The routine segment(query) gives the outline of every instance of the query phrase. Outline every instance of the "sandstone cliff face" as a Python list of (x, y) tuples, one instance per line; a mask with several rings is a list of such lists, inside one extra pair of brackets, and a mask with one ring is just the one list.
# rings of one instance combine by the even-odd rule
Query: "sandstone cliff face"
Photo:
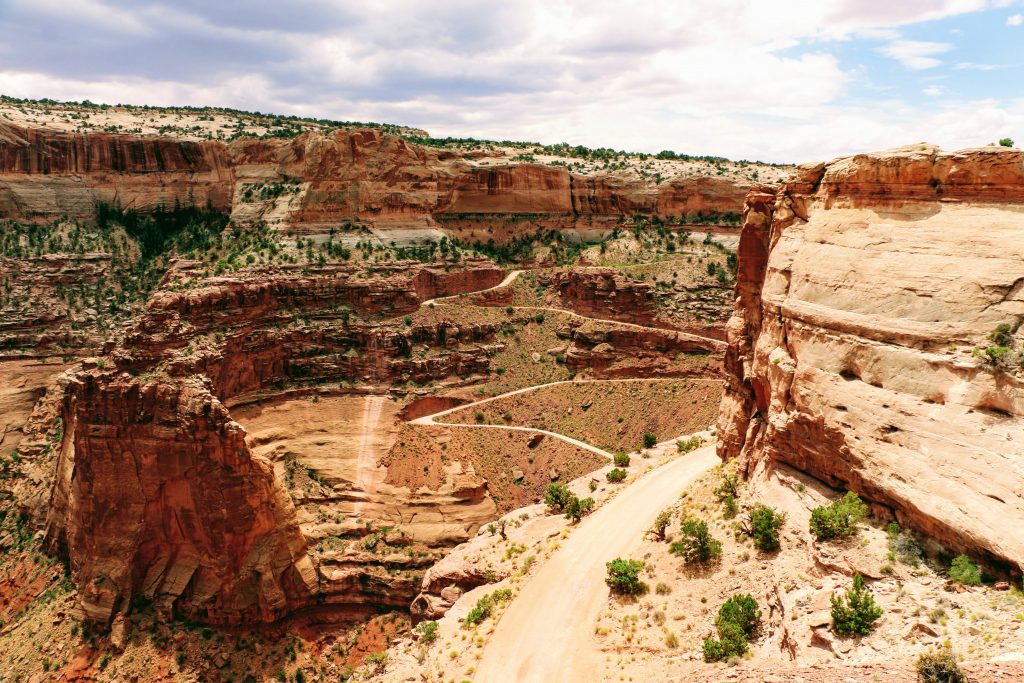
[[(408, 555), (398, 540), (392, 557), (350, 549), (313, 553), (310, 544), (324, 537), (324, 523), (311, 523), (321, 515), (297, 509), (297, 502), (323, 511), (333, 505), (345, 522), (331, 525), (337, 533), (363, 535), (366, 520), (400, 517), (403, 509), (417, 506), (426, 525), (436, 507), (448, 525), (440, 546), (459, 540), (494, 510), (482, 479), (467, 472), (430, 498), (429, 492), (386, 492), (374, 499), (365, 482), (349, 479), (350, 453), (333, 453), (342, 474), (318, 477), (301, 496), (284, 483), (285, 461), (250, 440), (245, 427), (234, 420), (225, 403), (254, 393), (258, 402), (297, 382), (326, 379), (379, 386), (410, 379), (425, 382), (486, 369), (499, 324), (461, 327), (370, 323), (367, 318), (385, 310), (394, 317), (416, 309), (424, 299), (492, 286), (504, 273), (485, 260), (470, 260), (448, 270), (404, 263), (378, 266), (374, 277), (352, 266), (327, 266), (307, 272), (285, 269), (244, 273), (178, 287), (190, 273), (187, 262), (173, 269), (138, 321), (129, 326), (103, 362), (90, 360), (61, 379), (64, 392), (57, 411), (64, 427), (49, 504), (46, 535), (49, 547), (67, 552), (85, 618), (107, 624), (141, 596), (169, 610), (214, 623), (270, 621), (300, 609), (408, 604), (418, 583), (415, 576), (393, 579), (387, 568), (421, 569), (435, 557), (428, 551)], [(442, 347), (444, 353), (418, 358), (409, 354), (413, 344)], [(311, 466), (300, 461), (292, 470), (304, 472)], [(373, 460), (356, 468), (376, 468)]]
[(835, 487), (848, 488), (893, 511), (898, 520), (934, 538), (951, 551), (967, 551), (1004, 568), (1024, 568), (1024, 422), (1024, 386), (1019, 368), (1020, 334), (1009, 344), (1016, 349), (1000, 364), (983, 361), (971, 350), (993, 345), (988, 336), (1002, 322), (1017, 330), (1024, 318), (1024, 213), (1024, 154), (993, 148), (944, 153), (926, 145), (886, 153), (856, 156), (805, 168), (782, 188), (756, 187), (748, 197), (739, 249), (739, 271), (726, 360), (728, 384), (719, 419), (719, 453), (724, 459), (738, 456), (749, 474), (780, 460), (805, 471)]
[(538, 278), (542, 284), (553, 287), (563, 302), (569, 309), (582, 315), (648, 326), (658, 326), (657, 313), (653, 289), (648, 283), (630, 279), (620, 272), (610, 268), (575, 268), (568, 271), (558, 271), (550, 278)]
[[(663, 215), (738, 213), (746, 187), (725, 179), (700, 177), (660, 184), (609, 176), (592, 177), (573, 174), (560, 167), (532, 164), (479, 167), (455, 156), (418, 145), (376, 129), (305, 133), (292, 139), (243, 139), (228, 143), (217, 141), (191, 142), (171, 138), (105, 134), (77, 134), (0, 124), (0, 218), (51, 219), (64, 215), (90, 219), (99, 201), (145, 210), (160, 206), (207, 204), (230, 212), (237, 223), (260, 220), (306, 232), (318, 232), (347, 219), (421, 228), (437, 219), (454, 232), (475, 234), (480, 217), (530, 219), (528, 227), (571, 228), (578, 223), (613, 222), (621, 216), (638, 213)], [(490, 235), (499, 242), (517, 231), (513, 227)]]
[(49, 521), (51, 543), (65, 547), (80, 588), (79, 603), (87, 619), (105, 623), (138, 595), (201, 618), (234, 623), (276, 619), (297, 602), (308, 602), (318, 587), (318, 577), (297, 524), (290, 498), (274, 477), (271, 463), (252, 456), (244, 442), (245, 433), (210, 392), (208, 383), (192, 378), (146, 381), (96, 370), (69, 377), (64, 417), (67, 430), (59, 461)]
[(146, 138), (108, 134), (77, 134), (38, 129), (24, 129), (0, 122), (0, 217), (25, 219), (54, 218), (64, 215), (75, 217), (93, 217), (97, 201), (117, 203), (125, 207), (150, 209), (160, 205), (173, 206), (175, 202), (203, 205), (209, 203), (222, 210), (230, 207), (234, 178), (227, 150), (222, 143), (177, 141), (171, 138)]

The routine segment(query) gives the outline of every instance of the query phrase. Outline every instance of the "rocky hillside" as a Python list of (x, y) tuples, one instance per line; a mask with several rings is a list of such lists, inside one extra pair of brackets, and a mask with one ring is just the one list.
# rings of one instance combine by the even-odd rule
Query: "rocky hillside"
[(882, 153), (859, 155), (801, 168), (796, 178), (777, 189), (762, 186), (749, 194), (740, 244), (735, 313), (729, 324), (728, 385), (719, 420), (721, 457), (739, 456), (748, 475), (755, 476), (782, 461), (839, 489), (851, 489), (873, 502), (878, 510), (933, 540), (939, 553), (967, 552), (986, 562), (992, 571), (1018, 573), (1024, 565), (1024, 542), (1017, 531), (1024, 522), (1024, 428), (1024, 378), (1021, 371), (1021, 323), (1024, 319), (1024, 212), (1024, 153), (995, 147), (948, 153), (924, 144)]
[(504, 241), (543, 227), (591, 229), (605, 227), (634, 214), (656, 215), (672, 223), (735, 225), (750, 180), (721, 177), (713, 171), (665, 180), (614, 172), (585, 174), (570, 172), (565, 165), (549, 165), (506, 157), (484, 160), (459, 151), (421, 145), (380, 129), (308, 130), (289, 138), (242, 137), (229, 141), (89, 132), (81, 133), (0, 122), (0, 219), (47, 220), (59, 217), (92, 218), (99, 202), (140, 210), (176, 206), (208, 206), (229, 213), (235, 222), (267, 221), (270, 225), (305, 233), (324, 232), (346, 220), (364, 220), (383, 230), (397, 231), (388, 240), (438, 236), (428, 231), (437, 229), (469, 239)]

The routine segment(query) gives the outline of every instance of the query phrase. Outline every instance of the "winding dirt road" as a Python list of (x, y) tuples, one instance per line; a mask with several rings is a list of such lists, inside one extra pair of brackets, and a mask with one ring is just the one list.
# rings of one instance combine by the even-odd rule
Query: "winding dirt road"
[(460, 411), (469, 410), (477, 406), (508, 397), (537, 390), (541, 388), (565, 384), (645, 382), (675, 381), (679, 378), (616, 378), (607, 379), (564, 380), (526, 387), (451, 408), (429, 415), (424, 416), (408, 421), (413, 425), (428, 426), (433, 425), (466, 428), (499, 429), (514, 431), (521, 431), (547, 435), (567, 442), (611, 460), (614, 456), (607, 451), (580, 440), (558, 433), (537, 428), (517, 426), (443, 422), (436, 419)]
[[(542, 311), (562, 314), (587, 321), (612, 324), (630, 329), (647, 330), (656, 330), (662, 333), (676, 335), (682, 339), (705, 342), (720, 350), (724, 350), (727, 342), (707, 336), (665, 328), (647, 326), (610, 319), (598, 318), (582, 315), (566, 309), (552, 307), (532, 306), (512, 306), (515, 310)], [(474, 295), (503, 288), (511, 285), (524, 270), (512, 270), (498, 285), (485, 289), (422, 301), (421, 306), (434, 305), (440, 302), (458, 299), (464, 296)]]
[[(592, 640), (596, 619), (608, 599), (605, 563), (617, 557), (629, 557), (639, 546), (658, 513), (674, 502), (682, 490), (720, 461), (711, 446), (707, 446), (662, 465), (625, 486), (618, 494), (581, 522), (567, 540), (528, 581), (498, 621), (474, 676), (475, 683), (548, 683), (593, 681), (601, 656)], [(557, 384), (603, 382), (658, 381), (650, 378), (568, 380), (527, 387), (411, 420), (409, 424), (533, 432), (552, 436), (612, 460), (612, 454), (580, 440), (557, 433), (529, 427), (438, 422), (440, 417), (510, 396)], [(634, 328), (653, 329), (634, 324), (583, 316), (562, 309), (520, 306), (516, 309), (553, 311), (588, 320)], [(514, 270), (491, 290), (509, 286), (524, 271)], [(676, 331), (681, 336), (725, 346), (720, 340)], [(426, 301), (424, 305), (462, 297), (458, 295)]]
[(675, 459), (634, 481), (582, 522), (579, 526), (527, 583), (502, 615), (487, 645), (474, 677), (474, 683), (564, 683), (592, 682), (601, 655), (592, 641), (596, 620), (608, 598), (605, 563), (617, 557), (627, 557), (639, 547), (643, 536), (659, 512), (674, 502), (683, 489), (719, 462), (711, 445)]

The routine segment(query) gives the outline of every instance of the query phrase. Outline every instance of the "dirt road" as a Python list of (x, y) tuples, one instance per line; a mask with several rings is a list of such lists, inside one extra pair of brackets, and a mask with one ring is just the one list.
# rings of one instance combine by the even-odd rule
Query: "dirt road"
[(501, 617), (486, 647), (474, 678), (475, 683), (549, 683), (593, 681), (600, 655), (592, 641), (596, 620), (608, 597), (605, 563), (617, 557), (627, 557), (639, 547), (644, 534), (660, 511), (673, 503), (684, 488), (718, 462), (713, 446), (707, 446), (672, 461), (650, 472), (628, 486), (584, 521), (526, 584)]

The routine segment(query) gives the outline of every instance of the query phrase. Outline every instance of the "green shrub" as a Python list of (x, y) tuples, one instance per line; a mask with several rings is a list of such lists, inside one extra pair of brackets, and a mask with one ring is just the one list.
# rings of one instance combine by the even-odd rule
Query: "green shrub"
[(639, 573), (646, 565), (643, 561), (617, 558), (610, 562), (606, 563), (607, 573), (606, 583), (614, 593), (630, 595), (635, 595), (645, 592), (646, 586), (639, 578)]
[(721, 543), (711, 535), (705, 522), (689, 519), (682, 524), (682, 539), (671, 545), (671, 552), (682, 556), (685, 563), (705, 563), (720, 556), (722, 550)]
[(848, 537), (856, 533), (857, 525), (867, 514), (867, 507), (854, 492), (847, 492), (843, 498), (826, 507), (818, 507), (812, 510), (810, 521), (810, 532), (820, 541)]
[(677, 439), (676, 443), (678, 453), (687, 453), (701, 446), (703, 442), (700, 436), (695, 435), (687, 439)]
[(1011, 138), (1007, 138), (1003, 138), (999, 140), (999, 145), (1005, 147), (1014, 147), (1014, 142)]
[(785, 521), (785, 515), (772, 508), (762, 504), (757, 504), (749, 513), (749, 522), (750, 532), (756, 548), (764, 552), (771, 552), (780, 548), (779, 531)]
[(573, 495), (564, 483), (550, 483), (544, 495), (544, 501), (551, 512), (560, 511), (564, 511), (570, 500)]
[(383, 673), (387, 663), (388, 657), (388, 653), (386, 652), (369, 653), (364, 659), (364, 663), (372, 671), (376, 673)]
[(1012, 329), (1011, 324), (1003, 323), (998, 325), (989, 336), (989, 340), (995, 345), (1003, 347), (1011, 347), (1013, 342)]
[(972, 562), (968, 556), (961, 554), (953, 559), (949, 572), (949, 578), (954, 582), (962, 585), (973, 586), (981, 585), (982, 581), (981, 574), (979, 568)]
[(587, 498), (581, 499), (572, 494), (565, 508), (565, 517), (573, 522), (577, 522), (592, 510), (595, 502), (593, 498)]
[(606, 477), (608, 481), (613, 483), (622, 482), (626, 477), (626, 472), (618, 468), (614, 468), (607, 473)]
[(615, 453), (613, 457), (613, 462), (616, 467), (628, 467), (630, 463), (630, 457), (628, 454), (619, 452), (621, 453)]
[(927, 652), (920, 655), (916, 663), (916, 668), (918, 675), (918, 680), (922, 683), (968, 683), (969, 678), (959, 665), (955, 654), (948, 645), (935, 652)]
[(718, 639), (705, 639), (703, 646), (704, 659), (708, 662), (718, 661), (743, 654), (747, 651), (750, 638), (756, 630), (761, 618), (761, 613), (754, 598), (748, 594), (740, 594), (729, 598), (720, 609), (715, 622)]
[(874, 623), (881, 617), (883, 610), (875, 604), (873, 595), (870, 590), (864, 586), (863, 577), (859, 574), (854, 574), (852, 588), (847, 590), (845, 596), (833, 594), (831, 598), (831, 614), (833, 630), (839, 634), (868, 634), (874, 627)]
[(507, 600), (511, 598), (511, 589), (499, 589), (478, 599), (477, 603), (470, 610), (463, 622), (463, 628), (470, 628), (482, 622), (492, 615), (494, 607), (499, 603)]
[(722, 479), (719, 485), (714, 492), (719, 501), (728, 507), (735, 508), (735, 503), (739, 496), (739, 478), (736, 472), (731, 469), (725, 469), (722, 473)]
[(665, 509), (658, 514), (650, 531), (650, 533), (657, 541), (664, 541), (666, 538), (666, 532), (667, 528), (671, 522), (673, 513), (671, 509)]
[(722, 605), (716, 618), (716, 626), (721, 623), (726, 622), (734, 623), (740, 626), (748, 638), (752, 635), (760, 621), (761, 615), (757, 602), (750, 594), (738, 594), (731, 597)]
[(653, 448), (657, 443), (657, 438), (655, 434), (649, 432), (643, 433), (643, 448)]
[(738, 506), (736, 500), (733, 496), (727, 496), (722, 502), (723, 507), (722, 512), (723, 518), (728, 519), (734, 518), (738, 512)]
[(415, 629), (419, 636), (419, 642), (423, 644), (428, 645), (436, 641), (438, 634), (438, 623), (435, 621), (423, 621)]

